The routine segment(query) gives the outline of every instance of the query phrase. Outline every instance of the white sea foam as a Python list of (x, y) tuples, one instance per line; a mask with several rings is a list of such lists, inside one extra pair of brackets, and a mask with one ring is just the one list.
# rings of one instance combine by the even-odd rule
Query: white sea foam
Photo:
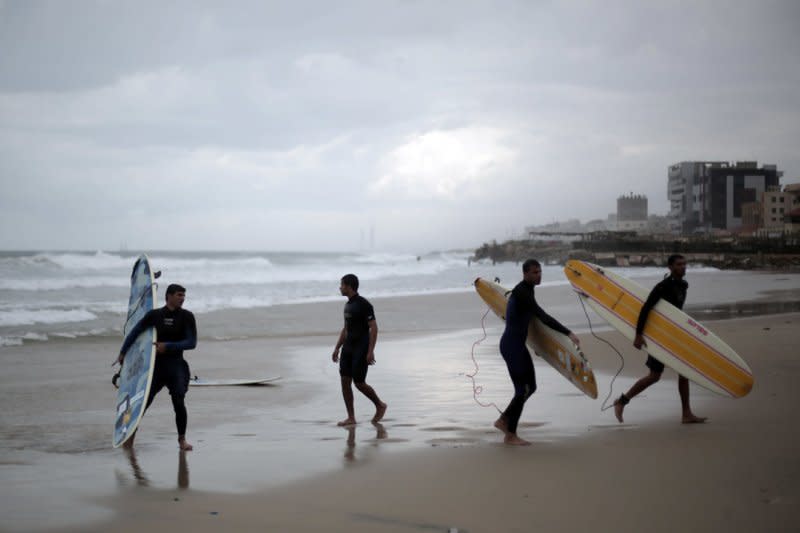
[(96, 315), (84, 309), (39, 309), (35, 310), (0, 311), (0, 326), (4, 327), (39, 324), (57, 324), (83, 322), (90, 321), (96, 319)]
[(0, 347), (11, 346), (19, 346), (23, 344), (23, 340), (18, 337), (6, 337), (0, 336)]

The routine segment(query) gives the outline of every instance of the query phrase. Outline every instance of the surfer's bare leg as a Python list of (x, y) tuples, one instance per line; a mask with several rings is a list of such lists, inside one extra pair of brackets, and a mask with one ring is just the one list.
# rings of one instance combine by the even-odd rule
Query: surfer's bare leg
[(505, 415), (501, 415), (494, 423), (494, 427), (496, 428), (505, 434), (508, 434), (508, 423), (505, 417)]
[(383, 417), (387, 408), (387, 404), (381, 401), (374, 389), (365, 382), (356, 382), (355, 385), (357, 389), (369, 399), (372, 401), (376, 408), (376, 412), (372, 420), (374, 422), (380, 421)]
[(652, 385), (659, 381), (662, 374), (651, 370), (648, 375), (640, 379), (630, 388), (628, 392), (624, 394), (614, 402), (614, 411), (617, 419), (621, 424), (623, 421), (623, 412), (625, 407), (630, 400)]
[(337, 425), (342, 426), (352, 425), (356, 424), (354, 413), (354, 401), (352, 387), (352, 378), (348, 376), (341, 376), (341, 383), (342, 393), (348, 417), (344, 420), (340, 421)]
[(695, 423), (704, 423), (707, 419), (707, 417), (698, 417), (692, 413), (690, 405), (689, 392), (689, 383), (688, 379), (679, 375), (678, 384), (682, 407), (682, 423), (686, 424)]

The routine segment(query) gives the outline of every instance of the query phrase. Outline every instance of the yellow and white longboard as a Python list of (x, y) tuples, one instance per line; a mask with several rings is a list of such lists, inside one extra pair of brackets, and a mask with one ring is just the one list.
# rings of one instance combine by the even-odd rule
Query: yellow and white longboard
[[(753, 374), (747, 364), (734, 350), (701, 324), (679, 309), (662, 299), (654, 307), (650, 313), (643, 333), (647, 346), (648, 353), (686, 378), (716, 393), (736, 398), (746, 396), (753, 386)], [(649, 294), (648, 290), (634, 282), (594, 264), (573, 260), (567, 262), (564, 271), (571, 284), (585, 302), (611, 325), (631, 341), (635, 338), (635, 330), (641, 308)]]
[[(592, 399), (597, 398), (597, 384), (591, 366), (583, 353), (572, 342), (567, 336), (550, 328), (542, 323), (537, 317), (530, 321), (526, 343), (528, 349), (546, 361), (581, 391)], [(477, 292), (497, 316), (505, 320), (507, 301), (511, 291), (496, 283), (478, 277), (474, 283)]]

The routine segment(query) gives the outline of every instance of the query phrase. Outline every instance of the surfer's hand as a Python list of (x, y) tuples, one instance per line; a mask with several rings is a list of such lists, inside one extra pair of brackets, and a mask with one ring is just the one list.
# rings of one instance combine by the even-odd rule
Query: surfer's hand
[(366, 362), (367, 360), (368, 365), (374, 365), (375, 363), (375, 357), (374, 352), (370, 351), (367, 355)]
[(569, 336), (570, 340), (577, 346), (580, 347), (580, 340), (574, 333), (570, 333)]
[(640, 349), (644, 346), (645, 348), (647, 345), (642, 335), (636, 335), (633, 345), (638, 349)]
[(152, 343), (156, 346), (156, 349), (157, 353), (162, 354), (166, 352), (167, 351), (166, 347), (166, 343), (162, 342), (156, 342)]
[(125, 354), (120, 353), (116, 361), (116, 364), (122, 365), (125, 357)]
[(332, 360), (334, 363), (338, 362), (339, 358), (339, 349), (337, 346), (333, 352), (332, 356)]

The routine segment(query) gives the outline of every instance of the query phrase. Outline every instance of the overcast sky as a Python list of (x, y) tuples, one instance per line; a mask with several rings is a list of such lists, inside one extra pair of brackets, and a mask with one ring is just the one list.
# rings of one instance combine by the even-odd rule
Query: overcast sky
[(528, 225), (569, 218), (604, 218), (615, 209), (617, 195), (630, 192), (647, 194), (651, 213), (667, 213), (666, 167), (683, 159), (749, 160), (777, 164), (787, 183), (800, 178), (800, 2), (618, 2), (378, 1), (350, 2), (0, 1), (0, 249), (160, 249), (355, 250), (373, 225), (378, 249), (413, 251), (477, 246), (485, 240), (504, 238)]

